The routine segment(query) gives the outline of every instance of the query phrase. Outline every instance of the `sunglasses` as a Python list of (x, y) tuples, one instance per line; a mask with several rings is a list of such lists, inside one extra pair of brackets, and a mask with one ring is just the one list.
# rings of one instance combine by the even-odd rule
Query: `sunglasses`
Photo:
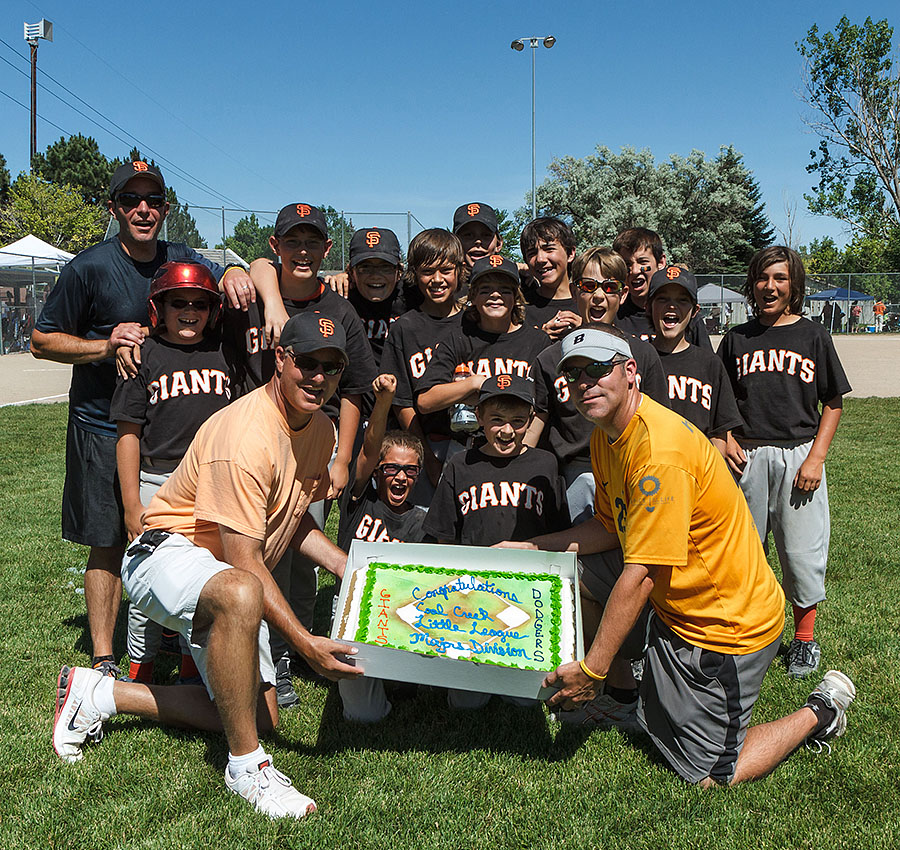
[(573, 384), (579, 380), (582, 374), (584, 374), (591, 379), (596, 380), (608, 376), (616, 366), (626, 362), (626, 359), (618, 359), (607, 363), (597, 362), (592, 362), (584, 366), (568, 366), (561, 369), (560, 372), (568, 383)]
[(421, 468), (417, 465), (411, 464), (406, 465), (393, 463), (384, 463), (378, 467), (386, 477), (394, 477), (402, 470), (408, 478), (413, 479), (417, 478)]
[(146, 202), (148, 207), (152, 209), (160, 209), (166, 204), (166, 199), (164, 195), (159, 193), (152, 193), (143, 195), (131, 192), (121, 192), (116, 197), (116, 201), (124, 210), (131, 210), (139, 206), (142, 202)]
[(303, 372), (313, 372), (320, 368), (326, 376), (332, 376), (340, 374), (345, 369), (345, 364), (342, 360), (338, 361), (321, 361), (308, 355), (293, 352), (292, 350), (286, 349), (285, 353), (289, 355), (293, 360), (296, 366)]
[(179, 310), (185, 309), (189, 307), (202, 311), (208, 311), (211, 306), (208, 299), (189, 300), (177, 298), (166, 301), (166, 305), (174, 309)]
[(614, 279), (608, 279), (598, 280), (590, 278), (581, 278), (575, 281), (575, 286), (584, 293), (593, 293), (599, 288), (608, 294), (614, 294), (621, 291), (622, 285), (620, 282)]

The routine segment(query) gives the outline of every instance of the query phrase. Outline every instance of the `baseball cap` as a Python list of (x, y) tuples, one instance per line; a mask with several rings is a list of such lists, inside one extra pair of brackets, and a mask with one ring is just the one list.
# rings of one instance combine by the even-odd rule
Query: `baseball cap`
[(472, 221), (477, 221), (483, 223), (494, 233), (499, 233), (499, 226), (495, 210), (490, 205), (480, 202), (472, 202), (459, 206), (453, 215), (453, 233), (456, 234), (461, 227)]
[(562, 339), (562, 350), (559, 365), (560, 370), (567, 361), (580, 356), (596, 362), (608, 363), (619, 357), (633, 358), (629, 342), (604, 331), (592, 328), (575, 329)]
[(278, 214), (275, 225), (274, 232), (275, 238), (280, 238), (297, 225), (310, 225), (319, 231), (324, 239), (328, 239), (327, 225), (325, 217), (320, 208), (304, 203), (292, 203), (282, 208)]
[(514, 262), (497, 254), (493, 254), (487, 257), (483, 257), (475, 262), (472, 268), (468, 283), (469, 293), (473, 292), (477, 280), (487, 274), (499, 274), (509, 277), (517, 287), (520, 282), (518, 267)]
[(479, 405), (491, 398), (504, 396), (517, 398), (524, 401), (533, 406), (534, 402), (534, 381), (530, 378), (524, 378), (514, 375), (500, 374), (485, 380), (480, 389), (478, 400)]
[(697, 292), (698, 288), (696, 278), (692, 273), (677, 266), (669, 266), (654, 273), (650, 281), (647, 298), (649, 302), (659, 290), (668, 284), (673, 283), (678, 284), (688, 292), (694, 304), (697, 304), (698, 298)]
[(340, 322), (316, 312), (304, 312), (293, 316), (286, 322), (282, 330), (279, 343), (282, 347), (300, 353), (307, 353), (324, 348), (336, 349), (340, 352), (345, 363), (349, 363), (349, 358), (346, 351), (347, 343), (345, 330)]
[(392, 230), (374, 227), (355, 231), (351, 239), (349, 249), (349, 261), (351, 267), (367, 259), (382, 259), (394, 265), (400, 266), (400, 248), (398, 238)]
[(114, 199), (117, 194), (122, 190), (130, 179), (139, 176), (147, 177), (157, 183), (164, 194), (165, 186), (163, 175), (157, 167), (140, 160), (136, 160), (121, 165), (116, 168), (111, 178), (109, 189), (110, 199)]

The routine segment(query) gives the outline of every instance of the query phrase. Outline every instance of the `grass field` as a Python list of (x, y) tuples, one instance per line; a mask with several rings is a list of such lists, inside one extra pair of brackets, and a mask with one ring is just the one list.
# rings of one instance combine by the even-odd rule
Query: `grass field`
[[(269, 822), (225, 790), (222, 780), (226, 750), (222, 737), (168, 730), (122, 716), (107, 724), (107, 737), (74, 766), (61, 762), (49, 745), (55, 681), (60, 665), (88, 661), (83, 597), (77, 593), (87, 550), (59, 540), (59, 512), (63, 475), (66, 407), (61, 405), (0, 409), (0, 607), (3, 638), (0, 652), (0, 846), (4, 848), (199, 848), (292, 847), (428, 848), (558, 846), (593, 848), (894, 848), (900, 845), (900, 553), (900, 461), (895, 450), (900, 399), (849, 400), (827, 465), (833, 525), (827, 601), (821, 608), (816, 633), (824, 648), (823, 667), (839, 667), (853, 678), (860, 694), (851, 711), (848, 732), (827, 756), (800, 750), (770, 778), (731, 790), (704, 791), (686, 785), (665, 768), (646, 739), (613, 731), (590, 733), (551, 726), (543, 709), (520, 710), (493, 701), (485, 711), (452, 714), (436, 692), (399, 706), (385, 722), (366, 729), (343, 722), (335, 689), (298, 682), (302, 709), (282, 715), (282, 725), (267, 745), (280, 768), (319, 803), (319, 812), (301, 822)], [(754, 714), (756, 722), (774, 719), (802, 705), (810, 686), (789, 680), (778, 662), (767, 674)], [(117, 652), (124, 655), (124, 634), (118, 634)]]

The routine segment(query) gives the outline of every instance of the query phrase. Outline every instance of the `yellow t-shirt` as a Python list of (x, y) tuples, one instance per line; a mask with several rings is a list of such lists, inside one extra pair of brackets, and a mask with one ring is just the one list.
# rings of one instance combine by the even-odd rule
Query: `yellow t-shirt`
[(293, 432), (263, 386), (213, 415), (201, 426), (180, 465), (153, 497), (142, 519), (146, 528), (160, 528), (181, 534), (223, 560), (219, 524), (264, 543), (264, 561), (271, 570), (284, 554), (309, 504), (326, 496), (329, 484), (328, 465), (335, 441), (334, 426), (326, 415), (319, 410), (302, 430)]
[(784, 594), (766, 560), (751, 514), (720, 453), (694, 425), (643, 395), (639, 408), (621, 436), (612, 444), (600, 429), (595, 429), (591, 442), (591, 456), (596, 485), (595, 515), (609, 531), (618, 535), (626, 563), (670, 567), (659, 571), (649, 602), (668, 627), (690, 644), (727, 654), (745, 655), (763, 648), (779, 637), (784, 625)]

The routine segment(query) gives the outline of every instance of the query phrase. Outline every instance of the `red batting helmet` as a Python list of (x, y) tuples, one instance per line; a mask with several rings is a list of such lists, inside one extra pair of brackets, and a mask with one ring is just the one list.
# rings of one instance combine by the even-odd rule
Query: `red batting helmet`
[(211, 271), (201, 263), (186, 261), (173, 261), (162, 264), (151, 281), (148, 302), (148, 308), (151, 328), (156, 328), (159, 323), (159, 317), (162, 305), (162, 296), (168, 291), (185, 288), (200, 289), (210, 293), (210, 313), (207, 326), (213, 328), (217, 320), (221, 304), (217, 283)]

